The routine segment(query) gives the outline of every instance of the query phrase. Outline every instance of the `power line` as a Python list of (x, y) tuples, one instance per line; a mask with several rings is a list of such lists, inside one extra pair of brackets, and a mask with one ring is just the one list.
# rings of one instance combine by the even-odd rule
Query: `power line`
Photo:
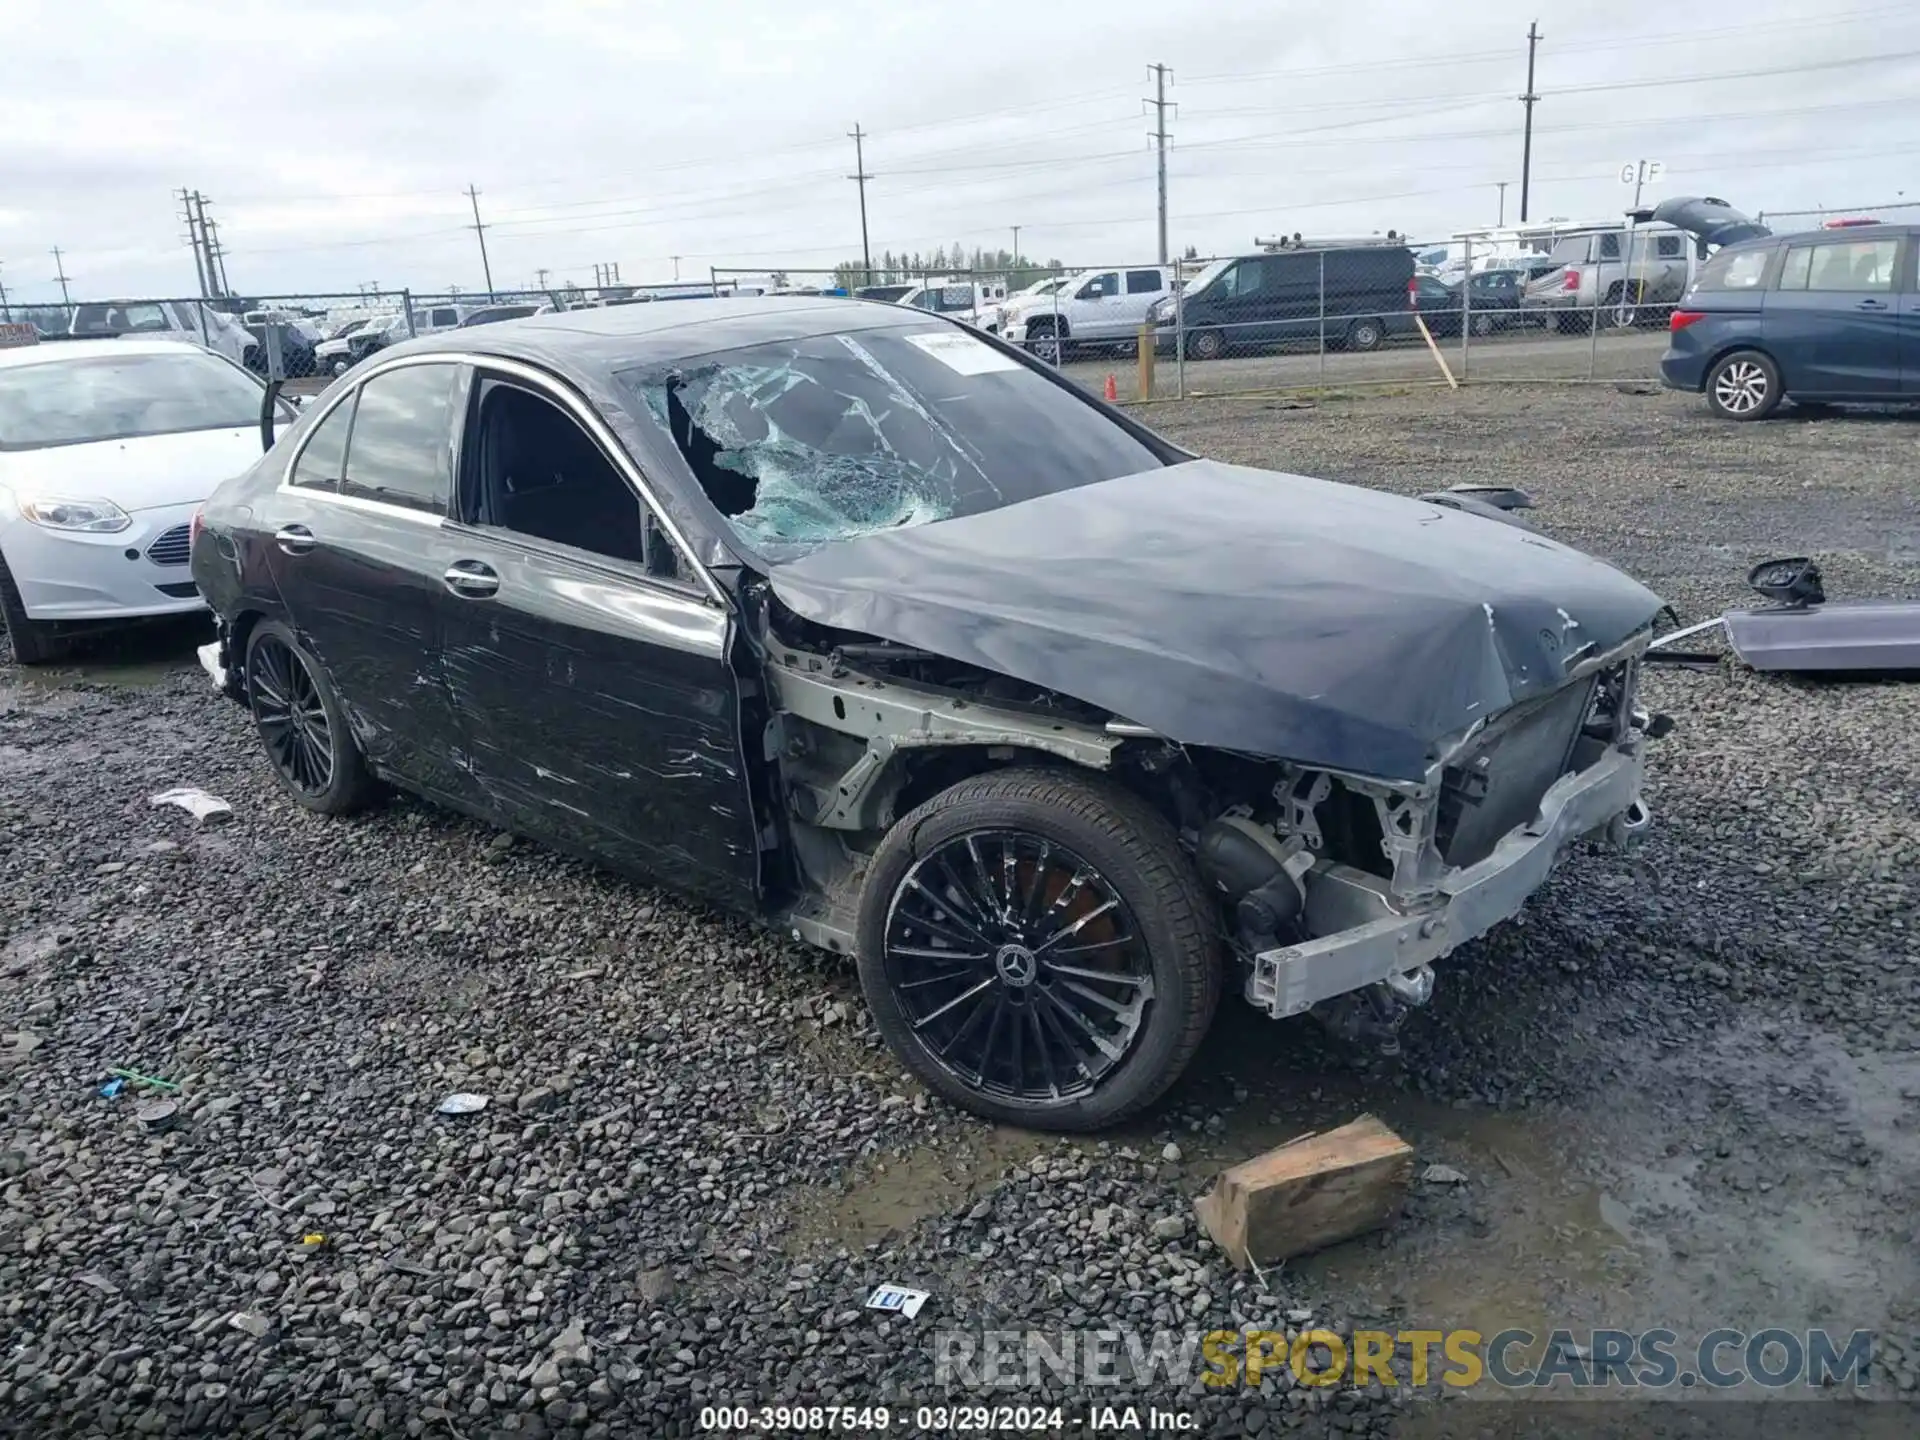
[(1151, 134), (1156, 143), (1157, 152), (1158, 228), (1158, 262), (1164, 266), (1168, 260), (1168, 203), (1166, 114), (1169, 102), (1165, 98), (1166, 81), (1171, 72), (1167, 66), (1157, 63), (1147, 67), (1155, 79), (1156, 92), (1154, 99), (1142, 103), (1153, 105), (1156, 113), (1156, 128)]
[(857, 121), (855, 129), (850, 135), (856, 145), (856, 173), (849, 177), (857, 182), (859, 196), (864, 283), (870, 284), (872, 272), (866, 200), (866, 182), (874, 177), (864, 171), (863, 144), (864, 135)]
[(482, 223), (477, 202), (478, 191), (470, 181), (468, 194), (474, 218), (473, 228), (478, 241), (483, 267), (483, 273), (490, 302), (494, 296), (494, 290), (486, 247), (485, 236), (486, 226)]

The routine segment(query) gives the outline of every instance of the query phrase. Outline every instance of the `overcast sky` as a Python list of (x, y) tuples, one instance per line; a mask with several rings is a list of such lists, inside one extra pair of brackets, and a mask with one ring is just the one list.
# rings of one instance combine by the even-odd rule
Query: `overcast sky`
[(17, 304), (58, 299), (52, 246), (61, 246), (74, 298), (199, 293), (175, 191), (192, 186), (210, 199), (234, 289), (246, 295), (388, 287), (481, 289), (483, 276), (464, 187), (476, 184), (497, 287), (592, 280), (595, 262), (615, 261), (627, 282), (706, 274), (709, 265), (798, 270), (860, 255), (852, 127), (864, 127), (872, 251), (1001, 244), (1080, 265), (1151, 259), (1156, 247), (1149, 63), (1171, 66), (1170, 231), (1174, 248), (1228, 253), (1276, 231), (1347, 235), (1396, 228), (1425, 238), (1495, 221), (1504, 179), (1508, 221), (1518, 218), (1527, 24), (1541, 24), (1531, 217), (1616, 215), (1630, 199), (1616, 172), (1641, 156), (1666, 162), (1662, 193), (1712, 193), (1747, 211), (1883, 205), (1920, 190), (1912, 115), (1920, 79), (1920, 6), (1839, 1), (1813, 19), (1804, 0), (1750, 0), (1739, 7), (1533, 1), (1274, 3), (1270, 0), (1055, 0), (1055, 4), (736, 0), (668, 6), (633, 0), (554, 0), (514, 7), (447, 0), (7, 0), (0, 82), (0, 281)]

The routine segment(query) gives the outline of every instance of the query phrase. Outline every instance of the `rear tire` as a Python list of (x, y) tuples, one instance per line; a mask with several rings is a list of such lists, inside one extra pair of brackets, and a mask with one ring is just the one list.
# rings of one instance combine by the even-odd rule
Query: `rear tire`
[(1494, 317), (1488, 312), (1478, 312), (1473, 315), (1471, 322), (1472, 333), (1477, 337), (1486, 337), (1491, 335), (1495, 327)]
[(1115, 1124), (1158, 1100), (1187, 1067), (1213, 1017), (1221, 986), (1220, 955), (1208, 900), (1169, 823), (1143, 800), (1104, 779), (1042, 769), (1012, 769), (981, 775), (952, 786), (900, 820), (883, 839), (865, 878), (859, 906), (857, 968), (876, 1023), (895, 1054), (929, 1088), (963, 1109), (995, 1121), (1044, 1130), (1091, 1131)]
[(1755, 350), (1739, 350), (1724, 356), (1709, 370), (1703, 387), (1709, 409), (1720, 418), (1739, 421), (1763, 420), (1776, 409), (1784, 397), (1781, 379), (1777, 366), (1767, 355)]
[(23, 601), (4, 558), (0, 558), (0, 617), (9, 636), (15, 663), (25, 666), (44, 664), (61, 658), (69, 651), (69, 641), (61, 635), (57, 622), (35, 621), (27, 616)]
[(244, 674), (246, 700), (277, 780), (295, 802), (317, 814), (340, 815), (366, 807), (378, 790), (335, 693), (321, 666), (304, 648), (286, 625), (263, 619), (248, 637)]
[(1354, 351), (1365, 352), (1377, 349), (1384, 340), (1384, 326), (1376, 319), (1366, 318), (1352, 322), (1346, 333), (1346, 348)]

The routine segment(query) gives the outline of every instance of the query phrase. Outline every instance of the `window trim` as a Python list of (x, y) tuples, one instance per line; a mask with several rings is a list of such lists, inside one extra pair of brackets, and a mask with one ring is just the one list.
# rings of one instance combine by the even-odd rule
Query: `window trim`
[[(563, 381), (523, 361), (459, 349), (450, 349), (383, 358), (369, 363), (365, 373), (317, 413), (314, 424), (283, 466), (277, 489), (435, 526), (447, 524), (447, 516), (337, 493), (292, 486), (288, 478), (311, 437), (328, 414), (366, 382), (390, 370), (410, 365), (450, 362), (467, 367), (469, 374), (480, 369), (495, 369), (535, 389), (572, 415), (611, 459), (624, 480), (641, 496), (680, 554), (709, 603), (722, 609), (732, 609), (727, 593), (699, 559), (675, 520), (668, 514), (640, 468), (596, 409)], [(455, 415), (453, 458), (456, 478), (464, 444), (464, 408)], [(449, 512), (457, 486), (449, 490)], [(1073, 384), (1068, 380), (1058, 380), (1064, 388)], [(1035, 367), (1051, 375), (1051, 367), (1039, 367)]]
[[(695, 579), (680, 579), (652, 574), (641, 565), (505, 526), (466, 520), (461, 504), (461, 471), (469, 457), (463, 442), (455, 456), (456, 467), (448, 527), (495, 541), (506, 541), (531, 554), (552, 554), (574, 562), (592, 564), (626, 580), (638, 580), (684, 600), (702, 589)], [(643, 536), (650, 522), (665, 537), (686, 575), (695, 576), (699, 572), (687, 550), (668, 529), (658, 507), (647, 494), (637, 490), (630, 476), (588, 426), (579, 427), (641, 508)], [(577, 426), (579, 421), (551, 392), (503, 369), (499, 362), (485, 361), (468, 369), (462, 419), (462, 430), (484, 385), (490, 379), (509, 385), (553, 406)]]
[[(1913, 249), (1909, 235), (1896, 233), (1892, 235), (1819, 237), (1803, 241), (1798, 237), (1788, 237), (1777, 249), (1779, 260), (1766, 288), (1782, 294), (1827, 295), (1896, 296), (1907, 292), (1907, 281), (1911, 268), (1908, 258)], [(1882, 290), (1838, 290), (1816, 289), (1811, 282), (1819, 251), (1831, 247), (1891, 244), (1895, 246), (1888, 289)], [(1784, 285), (1790, 256), (1795, 250), (1805, 250), (1809, 255), (1807, 284), (1789, 289)]]

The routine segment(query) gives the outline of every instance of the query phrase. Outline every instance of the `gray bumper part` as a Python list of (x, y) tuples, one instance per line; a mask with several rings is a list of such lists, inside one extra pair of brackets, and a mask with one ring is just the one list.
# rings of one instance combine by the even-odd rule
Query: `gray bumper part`
[(1348, 906), (1362, 892), (1379, 917), (1301, 943), (1257, 953), (1246, 987), (1246, 1000), (1278, 1019), (1296, 1015), (1321, 1002), (1430, 963), (1517, 913), (1545, 880), (1569, 843), (1603, 828), (1615, 844), (1623, 846), (1639, 838), (1650, 818), (1639, 797), (1644, 763), (1636, 750), (1612, 750), (1586, 769), (1561, 777), (1543, 796), (1535, 819), (1508, 832), (1482, 862), (1448, 873), (1435, 900), (1405, 914), (1394, 909), (1382, 880), (1340, 867), (1339, 877), (1309, 874), (1308, 914), (1313, 915), (1316, 882), (1344, 889)]

